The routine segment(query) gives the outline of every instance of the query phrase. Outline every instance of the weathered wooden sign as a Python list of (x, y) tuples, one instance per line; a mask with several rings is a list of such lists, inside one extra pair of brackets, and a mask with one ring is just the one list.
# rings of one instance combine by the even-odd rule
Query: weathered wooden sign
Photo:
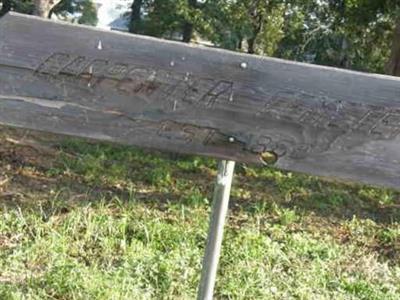
[(80, 26), (69, 25), (11, 13), (0, 20), (0, 123), (9, 125), (178, 152), (197, 154), (246, 162), (262, 162), (267, 151), (277, 156), (276, 165), (281, 168), (318, 175), (331, 176), (398, 188), (400, 184), (400, 78), (367, 74), (187, 45), (151, 38), (111, 32)]

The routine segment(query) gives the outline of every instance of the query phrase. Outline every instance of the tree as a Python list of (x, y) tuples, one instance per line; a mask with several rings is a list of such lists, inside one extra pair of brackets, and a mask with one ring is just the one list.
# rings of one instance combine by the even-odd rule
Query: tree
[[(184, 18), (183, 24), (182, 35), (182, 41), (186, 43), (189, 43), (192, 39), (193, 34), (194, 26), (193, 22), (190, 17), (186, 17), (188, 18)], [(198, 8), (197, 7), (197, 0), (187, 0), (188, 7), (188, 11), (190, 14), (191, 10)]]
[[(394, 19), (396, 20), (392, 36), (392, 40), (390, 56), (386, 66), (385, 70), (387, 74), (396, 76), (400, 76), (400, 4), (398, 0), (396, 5), (390, 5), (390, 3), (386, 3), (386, 10), (392, 12), (394, 15)], [(388, 0), (386, 0), (386, 2), (391, 2)]]
[(132, 2), (131, 9), (132, 10), (131, 12), (129, 28), (129, 32), (134, 33), (140, 33), (141, 28), (142, 16), (142, 12), (141, 14), (143, 4), (144, 4), (143, 0), (135, 0)]
[(198, 31), (202, 31), (204, 19), (203, 10), (207, 1), (189, 0), (134, 0), (131, 6), (129, 30), (130, 32), (177, 40), (178, 39), (184, 42), (190, 42)]
[(358, 70), (383, 73), (385, 65), (389, 56), (390, 43), (394, 22), (395, 8), (392, 0), (348, 0), (344, 1), (322, 0), (294, 0), (290, 2), (290, 7), (285, 16), (284, 37), (279, 44), (278, 50), (275, 55), (283, 58)]
[(213, 42), (217, 45), (224, 48), (235, 50), (245, 51), (249, 53), (265, 54), (272, 55), (279, 41), (283, 36), (283, 24), (286, 5), (286, 1), (266, 0), (243, 0), (239, 1), (225, 0), (212, 0), (205, 3), (203, 28), (206, 28), (202, 32)]
[(51, 0), (42, 1), (36, 0), (0, 0), (3, 5), (0, 11), (0, 17), (11, 10), (22, 13), (29, 14), (35, 14), (42, 17), (49, 18), (54, 14), (60, 19), (75, 22), (82, 24), (95, 25), (97, 24), (97, 12), (96, 8), (91, 0), (59, 0), (55, 1)]
[(12, 9), (13, 4), (12, 0), (3, 0), (2, 2), (2, 6), (0, 12), (0, 17), (4, 15)]
[(55, 6), (51, 9), (49, 13), (49, 17), (56, 15), (58, 19), (74, 22), (81, 24), (83, 24), (95, 26), (98, 21), (96, 8), (91, 0), (62, 0)]
[(390, 75), (399, 76), (400, 76), (400, 19), (397, 23), (394, 33), (393, 41), (391, 51), (391, 55), (389, 61), (386, 66), (386, 73)]
[(30, 0), (0, 0), (0, 3), (2, 3), (2, 6), (0, 12), (0, 17), (10, 11), (16, 11), (22, 13), (28, 14), (32, 14), (34, 9), (34, 5), (32, 1)]
[(148, 35), (158, 37), (162, 37), (172, 39), (175, 32), (179, 32), (182, 19), (178, 11), (178, 5), (175, 1), (171, 0), (153, 0), (147, 8), (146, 15), (146, 20), (144, 20), (143, 29), (142, 33)]
[(33, 14), (44, 18), (48, 18), (50, 15), (51, 10), (59, 3), (63, 0), (34, 0), (34, 10)]
[(266, 19), (268, 15), (271, 11), (272, 1), (266, 1), (266, 2), (259, 0), (251, 0), (246, 2), (244, 8), (247, 12), (247, 16), (246, 16), (249, 21), (249, 26), (250, 30), (247, 39), (248, 48), (247, 52), (251, 54), (256, 53), (256, 41), (259, 35), (264, 28), (266, 24)]

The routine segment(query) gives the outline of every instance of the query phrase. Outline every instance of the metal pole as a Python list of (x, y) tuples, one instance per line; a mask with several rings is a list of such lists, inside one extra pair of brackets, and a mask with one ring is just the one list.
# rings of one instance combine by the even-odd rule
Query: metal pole
[(231, 187), (234, 170), (235, 162), (223, 160), (219, 162), (217, 178), (214, 191), (212, 208), (207, 244), (204, 257), (200, 284), (198, 292), (198, 300), (211, 300), (213, 296), (213, 292), (215, 283), (217, 270), (221, 249), (225, 219), (227, 214)]

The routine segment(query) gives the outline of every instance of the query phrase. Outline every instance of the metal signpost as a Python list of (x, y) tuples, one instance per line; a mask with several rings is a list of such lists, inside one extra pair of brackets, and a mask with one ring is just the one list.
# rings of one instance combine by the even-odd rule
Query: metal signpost
[(211, 300), (213, 296), (213, 292), (216, 279), (217, 269), (222, 246), (223, 234), (225, 220), (228, 210), (231, 186), (234, 172), (235, 162), (231, 161), (222, 160), (219, 164), (213, 199), (208, 238), (204, 258), (200, 284), (198, 292), (198, 300)]
[(198, 298), (211, 300), (221, 246), (224, 220), (227, 212), (234, 161), (261, 164), (269, 163), (267, 157), (273, 157), (277, 168), (322, 176), (334, 177), (389, 187), (399, 188), (400, 179), (400, 78), (373, 74), (368, 74), (200, 47), (146, 37), (106, 31), (88, 27), (56, 22), (13, 13), (0, 18), (0, 124), (167, 151), (200, 155), (221, 159), (214, 195), (209, 234)]

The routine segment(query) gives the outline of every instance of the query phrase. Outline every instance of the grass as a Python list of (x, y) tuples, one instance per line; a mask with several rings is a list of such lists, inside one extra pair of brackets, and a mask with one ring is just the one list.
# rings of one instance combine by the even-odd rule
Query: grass
[[(216, 161), (195, 157), (174, 157), (164, 154), (137, 150), (127, 147), (97, 144), (71, 139), (54, 139), (51, 143), (56, 155), (43, 155), (33, 148), (7, 142), (6, 137), (11, 135), (18, 139), (22, 135), (17, 131), (6, 131), (1, 135), (0, 163), (0, 299), (194, 299), (196, 294), (208, 225), (210, 202), (216, 169)], [(229, 218), (226, 229), (216, 289), (216, 299), (400, 299), (400, 196), (398, 192), (353, 184), (330, 182), (308, 176), (284, 172), (271, 168), (260, 168), (238, 165), (234, 182)]]

